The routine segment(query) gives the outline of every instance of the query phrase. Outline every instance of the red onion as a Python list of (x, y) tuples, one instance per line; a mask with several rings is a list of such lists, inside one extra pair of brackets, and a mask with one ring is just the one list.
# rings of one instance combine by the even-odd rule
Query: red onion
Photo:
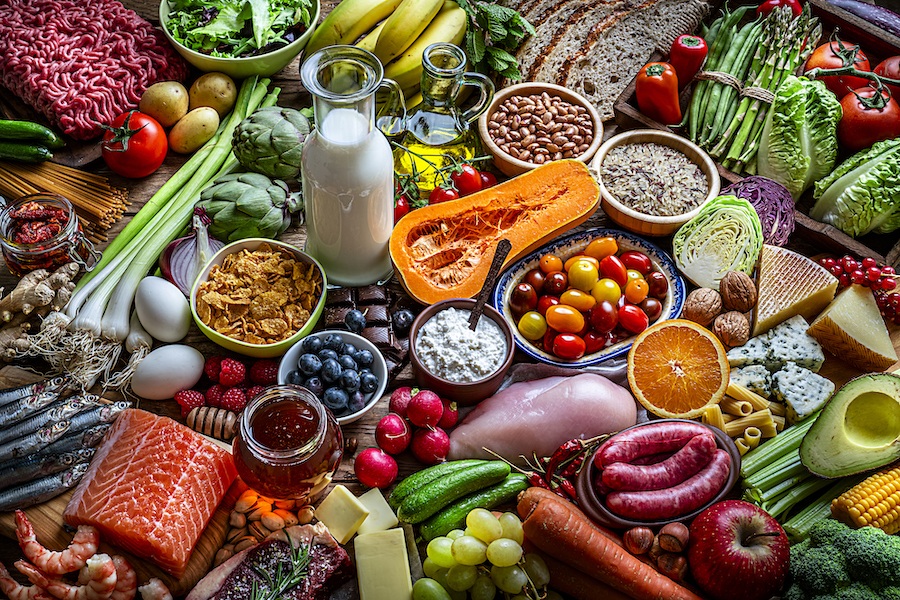
[(198, 275), (213, 255), (226, 244), (208, 235), (208, 227), (211, 222), (204, 209), (197, 207), (194, 211), (191, 234), (172, 241), (163, 252), (159, 261), (160, 271), (164, 277), (178, 287), (186, 296), (190, 295), (191, 288)]
[(759, 217), (762, 228), (765, 243), (775, 245), (782, 246), (786, 244), (795, 227), (794, 210), (794, 201), (789, 191), (780, 183), (762, 176), (750, 176), (725, 188), (721, 193), (734, 195), (746, 200), (753, 206)]

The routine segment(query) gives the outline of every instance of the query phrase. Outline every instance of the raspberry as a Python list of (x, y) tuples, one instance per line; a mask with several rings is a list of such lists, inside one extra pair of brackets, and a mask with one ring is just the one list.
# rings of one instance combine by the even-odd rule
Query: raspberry
[(237, 413), (241, 412), (247, 404), (247, 396), (243, 390), (237, 387), (231, 387), (224, 392), (221, 401), (221, 407)]
[(246, 368), (244, 364), (234, 359), (228, 358), (224, 358), (221, 363), (221, 369), (219, 375), (219, 383), (226, 387), (231, 387), (239, 385), (245, 381), (246, 373)]
[(246, 389), (245, 393), (248, 400), (255, 398), (258, 395), (266, 388), (261, 385), (255, 385)]
[(218, 382), (221, 368), (221, 364), (224, 357), (220, 356), (212, 356), (205, 361), (204, 368), (204, 372), (209, 379), (214, 382)]
[(183, 419), (194, 408), (203, 407), (206, 403), (206, 398), (203, 393), (196, 390), (192, 390), (182, 390), (176, 393), (174, 396), (175, 401), (180, 405)]
[(251, 367), (249, 375), (251, 381), (256, 384), (265, 386), (277, 383), (277, 378), (279, 367), (279, 362), (272, 360), (263, 359), (255, 361)]
[(209, 388), (206, 393), (206, 401), (209, 406), (218, 407), (222, 406), (222, 398), (225, 391), (226, 387), (218, 383)]

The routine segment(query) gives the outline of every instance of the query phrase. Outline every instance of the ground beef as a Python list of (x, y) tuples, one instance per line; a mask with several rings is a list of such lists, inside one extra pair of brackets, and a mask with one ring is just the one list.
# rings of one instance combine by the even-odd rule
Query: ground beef
[(76, 139), (90, 139), (102, 133), (100, 125), (111, 122), (118, 114), (137, 107), (141, 95), (146, 88), (158, 81), (174, 80), (183, 81), (187, 74), (187, 66), (161, 33), (148, 22), (116, 0), (3, 0), (0, 4), (0, 82), (45, 116), (64, 133)]

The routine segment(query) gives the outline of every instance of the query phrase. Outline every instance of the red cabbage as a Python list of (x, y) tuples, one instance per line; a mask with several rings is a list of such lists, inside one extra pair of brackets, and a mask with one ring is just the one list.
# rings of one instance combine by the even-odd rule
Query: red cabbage
[(786, 187), (775, 181), (761, 176), (749, 176), (738, 182), (733, 184), (722, 190), (721, 194), (731, 194), (746, 200), (754, 207), (760, 219), (765, 243), (780, 246), (785, 245), (794, 229), (795, 225), (794, 212), (794, 200)]

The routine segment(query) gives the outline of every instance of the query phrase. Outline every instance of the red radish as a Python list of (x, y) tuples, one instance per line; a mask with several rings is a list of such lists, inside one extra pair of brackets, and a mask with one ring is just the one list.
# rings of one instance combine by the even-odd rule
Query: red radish
[(445, 429), (450, 428), (456, 425), (459, 419), (459, 414), (457, 405), (455, 402), (444, 400), (443, 402), (443, 413), (437, 425)]
[(413, 388), (407, 386), (395, 389), (392, 393), (389, 402), (389, 410), (405, 418), (407, 417), (407, 408), (412, 397)]
[(441, 419), (444, 409), (443, 403), (437, 394), (429, 390), (421, 390), (411, 398), (407, 410), (407, 416), (412, 424), (421, 427), (432, 427), (437, 425)]
[(354, 464), (354, 471), (358, 480), (368, 487), (386, 488), (394, 482), (398, 474), (398, 466), (394, 458), (378, 448), (367, 448), (357, 455)]
[(432, 429), (419, 429), (414, 433), (410, 447), (411, 450), (416, 459), (425, 464), (430, 465), (445, 461), (449, 452), (450, 444), (449, 437), (443, 429), (438, 428)]
[(410, 443), (412, 436), (411, 430), (405, 419), (396, 413), (388, 413), (378, 423), (375, 430), (375, 439), (377, 444), (381, 449), (390, 454), (398, 454), (406, 450)]

